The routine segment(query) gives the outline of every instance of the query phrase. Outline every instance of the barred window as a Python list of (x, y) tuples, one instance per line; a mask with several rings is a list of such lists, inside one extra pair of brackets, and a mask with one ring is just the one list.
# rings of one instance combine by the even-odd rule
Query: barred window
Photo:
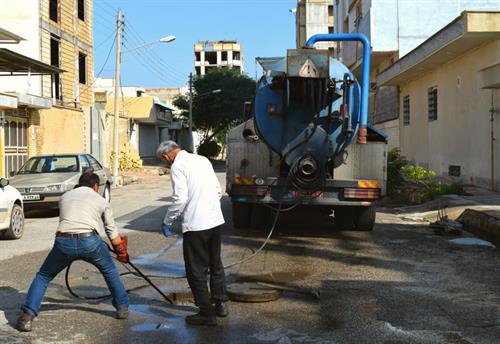
[(430, 87), (428, 90), (428, 120), (431, 121), (437, 120), (438, 112), (437, 114), (438, 106), (438, 96), (437, 87), (433, 86), (435, 87)]
[(410, 125), (410, 99), (409, 95), (403, 97), (403, 123), (405, 126)]

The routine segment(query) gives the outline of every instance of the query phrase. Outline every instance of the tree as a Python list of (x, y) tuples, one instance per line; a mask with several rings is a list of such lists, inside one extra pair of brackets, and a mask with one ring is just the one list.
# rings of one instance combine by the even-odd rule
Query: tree
[[(245, 75), (239, 73), (236, 69), (222, 68), (217, 68), (212, 70), (204, 76), (196, 77), (193, 83), (193, 125), (198, 132), (202, 134), (201, 144), (214, 140), (215, 139), (222, 144), (228, 129), (243, 121), (242, 113), (244, 102), (254, 98), (256, 85), (254, 81)], [(178, 96), (174, 101), (174, 105), (183, 111), (179, 114), (187, 120), (189, 116), (188, 112), (189, 106), (189, 96)], [(212, 90), (221, 89), (221, 93), (211, 93)]]

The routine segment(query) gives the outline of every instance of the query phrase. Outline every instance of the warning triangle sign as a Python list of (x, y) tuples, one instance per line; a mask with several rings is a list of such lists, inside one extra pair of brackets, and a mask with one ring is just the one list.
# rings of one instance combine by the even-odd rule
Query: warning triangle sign
[(317, 78), (319, 77), (319, 73), (313, 62), (308, 58), (304, 64), (301, 68), (299, 72), (299, 76), (306, 78)]

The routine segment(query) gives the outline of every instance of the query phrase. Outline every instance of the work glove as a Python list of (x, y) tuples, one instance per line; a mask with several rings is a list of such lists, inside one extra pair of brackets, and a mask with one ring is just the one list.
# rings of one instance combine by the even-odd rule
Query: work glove
[(161, 226), (161, 230), (163, 235), (167, 238), (171, 235), (171, 226), (163, 223)]
[(121, 243), (119, 244), (113, 244), (114, 250), (118, 260), (119, 261), (123, 263), (127, 263), (129, 262), (129, 258), (127, 250), (128, 240), (128, 236), (122, 236), (121, 239)]

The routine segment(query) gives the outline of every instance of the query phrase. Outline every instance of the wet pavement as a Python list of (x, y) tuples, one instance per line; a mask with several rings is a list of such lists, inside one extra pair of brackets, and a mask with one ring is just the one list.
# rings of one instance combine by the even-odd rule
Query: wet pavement
[[(196, 311), (187, 294), (174, 305), (167, 304), (158, 293), (130, 273), (123, 276), (126, 287), (130, 289), (130, 316), (128, 320), (115, 320), (110, 300), (94, 301), (76, 299), (69, 294), (64, 284), (64, 274), (59, 275), (48, 288), (41, 315), (36, 319), (33, 333), (20, 334), (13, 327), (30, 282), (51, 245), (51, 227), (44, 225), (39, 228), (40, 233), (28, 234), (16, 250), (16, 242), (0, 242), (10, 253), (1, 258), (0, 297), (0, 343), (251, 343), (255, 344), (322, 343), (498, 343), (500, 336), (500, 251), (491, 247), (457, 245), (450, 241), (453, 237), (435, 235), (424, 223), (408, 221), (390, 212), (379, 212), (374, 232), (335, 231), (315, 214), (299, 210), (284, 216), (266, 248), (252, 260), (227, 270), (228, 282), (242, 281), (259, 282), (264, 288), (274, 284), (283, 287), (281, 297), (274, 302), (256, 303), (230, 302), (230, 315), (213, 328), (189, 327), (184, 322), (184, 317)], [(146, 183), (129, 185), (112, 193), (118, 221), (128, 231), (130, 251), (136, 265), (149, 275), (165, 293), (188, 293), (183, 267), (181, 239), (177, 234), (165, 240), (156, 230), (169, 203), (170, 187), (166, 177), (155, 177)], [(246, 257), (259, 247), (267, 234), (265, 230), (234, 230), (231, 225), (230, 202), (225, 197), (223, 207), (227, 222), (223, 229), (223, 262), (228, 264)], [(69, 281), (74, 290), (85, 296), (98, 296), (108, 293), (99, 274), (91, 266), (78, 262), (70, 270)], [(30, 228), (35, 228), (39, 219), (30, 219)], [(29, 248), (32, 240), (34, 246), (46, 248), (35, 251)], [(119, 266), (120, 272), (127, 273), (126, 268)], [(41, 224), (50, 221), (42, 217)]]

